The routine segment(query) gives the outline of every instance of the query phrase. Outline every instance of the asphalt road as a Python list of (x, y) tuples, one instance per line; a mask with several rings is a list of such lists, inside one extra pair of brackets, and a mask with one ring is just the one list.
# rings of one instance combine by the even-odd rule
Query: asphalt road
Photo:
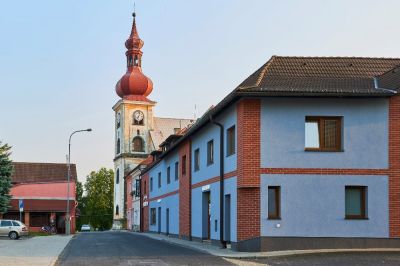
[(159, 265), (235, 265), (223, 259), (176, 245), (127, 232), (115, 232), (109, 231), (107, 232), (100, 232), (82, 233), (73, 238), (64, 250), (59, 259), (59, 265), (138, 265), (142, 266)]
[(361, 253), (332, 253), (301, 255), (256, 259), (225, 259), (217, 257), (177, 245), (158, 240), (153, 239), (137, 234), (132, 234), (128, 232), (102, 232), (82, 233), (73, 238), (63, 251), (59, 259), (59, 265), (110, 265), (114, 266), (121, 265), (138, 265), (142, 266), (163, 265), (247, 265), (253, 266), (264, 265), (279, 266), (297, 265), (301, 266), (318, 265), (335, 265), (339, 266), (346, 265), (374, 266), (377, 265), (396, 266), (400, 265), (400, 253), (365, 252)]

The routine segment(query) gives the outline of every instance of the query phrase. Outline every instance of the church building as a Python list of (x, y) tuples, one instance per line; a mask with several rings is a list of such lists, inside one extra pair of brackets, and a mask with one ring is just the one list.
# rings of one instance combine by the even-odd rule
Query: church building
[(179, 131), (195, 121), (188, 119), (166, 118), (155, 117), (153, 109), (157, 103), (148, 98), (153, 89), (153, 84), (150, 78), (144, 75), (142, 71), (142, 53), (141, 49), (145, 43), (139, 37), (136, 25), (135, 13), (133, 13), (133, 22), (130, 37), (125, 41), (127, 64), (127, 71), (116, 84), (116, 93), (120, 98), (113, 107), (115, 114), (115, 148), (114, 167), (115, 173), (114, 196), (114, 228), (121, 228), (123, 225), (128, 213), (135, 213), (130, 210), (126, 210), (125, 202), (127, 189), (124, 180), (125, 175), (135, 168), (140, 162), (147, 158), (152, 151), (156, 150), (163, 141), (169, 136)]

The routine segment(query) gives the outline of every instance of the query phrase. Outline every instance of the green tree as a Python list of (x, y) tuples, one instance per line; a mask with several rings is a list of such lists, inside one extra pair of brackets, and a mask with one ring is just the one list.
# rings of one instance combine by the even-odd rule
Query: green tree
[(0, 141), (0, 214), (6, 213), (8, 211), (9, 205), (11, 198), (10, 192), (11, 186), (11, 177), (13, 169), (12, 161), (11, 161), (9, 157), (10, 155), (10, 151), (11, 147), (6, 144), (2, 144)]
[(102, 168), (96, 172), (91, 172), (89, 176), (87, 176), (86, 182), (84, 186), (86, 193), (86, 199), (82, 201), (85, 204), (84, 209), (85, 220), (89, 219), (89, 223), (95, 228), (102, 230), (106, 230), (111, 228), (113, 220), (113, 205), (114, 175), (113, 170), (104, 168)]
[(84, 216), (83, 216), (85, 212), (85, 205), (84, 200), (85, 202), (85, 196), (84, 198), (83, 193), (84, 191), (82, 182), (77, 181), (76, 186), (76, 201), (78, 202), (76, 214), (80, 213), (76, 220), (76, 228), (79, 229), (81, 228), (82, 224), (85, 224)]

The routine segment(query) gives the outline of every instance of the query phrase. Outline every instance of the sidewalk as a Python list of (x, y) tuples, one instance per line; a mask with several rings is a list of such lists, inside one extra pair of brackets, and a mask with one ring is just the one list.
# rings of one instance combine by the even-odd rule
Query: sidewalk
[(57, 261), (58, 257), (73, 236), (61, 236), (57, 235), (55, 236), (41, 236), (29, 238), (22, 238), (18, 240), (10, 240), (4, 237), (0, 238), (0, 266), (7, 265), (45, 265), (52, 266)]
[(230, 249), (222, 249), (216, 246), (214, 246), (208, 243), (192, 241), (183, 240), (178, 238), (173, 237), (169, 237), (165, 235), (150, 233), (144, 233), (130, 232), (133, 234), (138, 234), (143, 235), (147, 237), (161, 241), (165, 241), (174, 244), (182, 246), (204, 252), (215, 256), (227, 258), (234, 258), (238, 259), (251, 258), (263, 258), (283, 256), (302, 255), (307, 254), (330, 253), (357, 252), (400, 252), (400, 248), (380, 249), (330, 249), (308, 250), (275, 251), (267, 252), (242, 252), (234, 251)]

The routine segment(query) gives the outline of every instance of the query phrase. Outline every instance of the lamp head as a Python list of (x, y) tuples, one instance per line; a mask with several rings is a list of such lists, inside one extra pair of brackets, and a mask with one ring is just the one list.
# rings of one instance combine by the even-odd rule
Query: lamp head
[(90, 128), (85, 131), (91, 132), (93, 130)]

